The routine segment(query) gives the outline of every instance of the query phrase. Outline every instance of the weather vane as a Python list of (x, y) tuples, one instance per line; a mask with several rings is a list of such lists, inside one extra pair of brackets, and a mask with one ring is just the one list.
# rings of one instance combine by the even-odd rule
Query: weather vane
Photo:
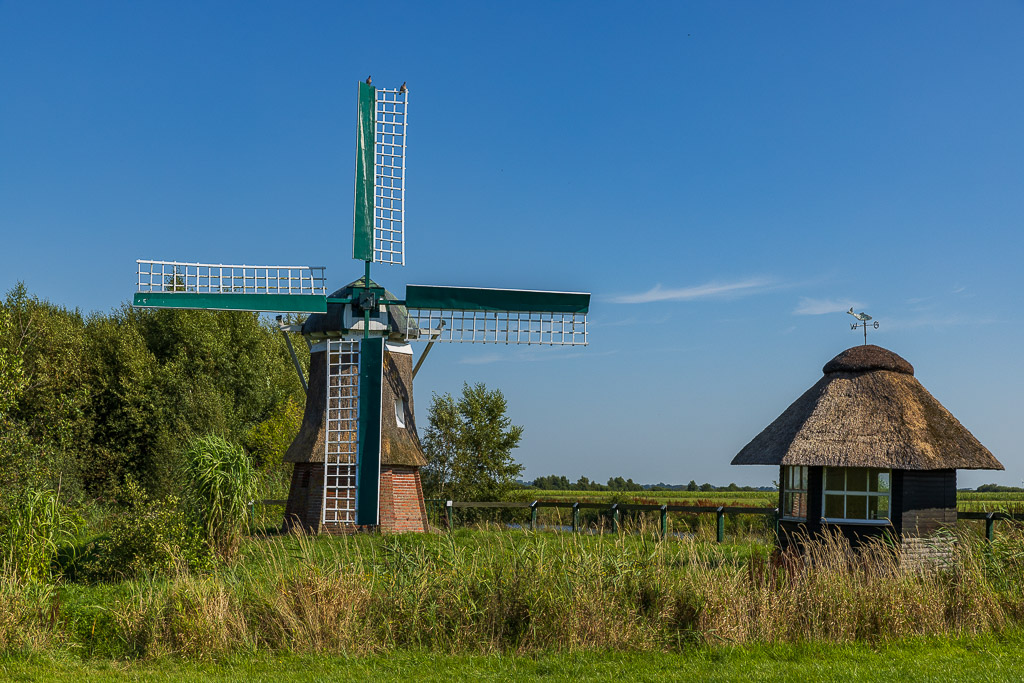
[[(852, 306), (847, 313), (855, 317), (860, 323), (851, 324), (851, 330), (855, 330), (862, 326), (864, 333), (864, 344), (867, 345), (867, 330), (869, 323), (867, 322), (872, 320), (872, 317), (864, 312), (855, 313)], [(875, 329), (879, 329), (879, 322), (875, 320), (871, 326)]]

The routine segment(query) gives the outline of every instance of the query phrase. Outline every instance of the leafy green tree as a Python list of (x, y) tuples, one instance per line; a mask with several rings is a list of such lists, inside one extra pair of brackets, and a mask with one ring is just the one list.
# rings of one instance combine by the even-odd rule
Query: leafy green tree
[(428, 496), (464, 500), (502, 500), (515, 486), (515, 480), (524, 468), (513, 459), (512, 452), (520, 442), (524, 427), (512, 425), (507, 413), (507, 403), (500, 389), (488, 390), (482, 382), (471, 386), (466, 383), (458, 402), (449, 394), (433, 394), (428, 416), (428, 424), (423, 442), (429, 463), (422, 471), (425, 492)]
[(698, 491), (698, 485), (694, 480), (690, 480), (685, 489), (689, 492), (694, 492)]
[(8, 413), (17, 403), (27, 383), (23, 369), (23, 359), (19, 349), (11, 344), (13, 328), (13, 324), (9, 310), (0, 309), (0, 421), (4, 420)]
[(553, 475), (536, 478), (533, 483), (533, 487), (542, 490), (570, 490), (574, 487), (565, 476)]

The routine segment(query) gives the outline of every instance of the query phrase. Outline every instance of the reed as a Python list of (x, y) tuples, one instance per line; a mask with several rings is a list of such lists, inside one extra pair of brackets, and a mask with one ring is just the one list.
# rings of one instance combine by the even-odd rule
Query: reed
[(230, 558), (236, 553), (246, 522), (249, 504), (255, 498), (258, 488), (258, 481), (253, 465), (243, 449), (214, 434), (193, 439), (186, 450), (186, 473), (198, 505), (198, 511), (211, 547), (222, 556)]
[[(997, 633), (1024, 625), (1024, 532), (1008, 526), (991, 545), (969, 532), (950, 540), (951, 553), (940, 563), (904, 563), (893, 546), (878, 541), (854, 550), (838, 535), (805, 540), (803, 553), (778, 554), (762, 542), (717, 544), (695, 537), (660, 539), (652, 528), (633, 535), (458, 530), (454, 534), (330, 537), (296, 534), (253, 538), (243, 542), (234, 561), (218, 563), (210, 572), (195, 572), (182, 565), (168, 574), (141, 577), (107, 586), (55, 586), (26, 582), (7, 570), (0, 580), (0, 650), (63, 648), (134, 658), (173, 656), (200, 659), (259, 652), (331, 653), (358, 656), (400, 651), (467, 653), (570, 651), (681, 651), (698, 644), (755, 644), (884, 641), (910, 636)], [(76, 605), (89, 606), (89, 616), (75, 615)]]
[(237, 564), (203, 577), (185, 574), (168, 581), (135, 583), (130, 597), (112, 607), (120, 638), (138, 655), (178, 654), (199, 657), (258, 650), (367, 654), (404, 649), (426, 649), (448, 653), (533, 652), (553, 650), (677, 650), (698, 642), (753, 643), (884, 640), (908, 636), (998, 632), (1024, 619), (1024, 538), (1017, 532), (992, 548), (968, 535), (957, 539), (952, 556), (941, 566), (903, 565), (893, 547), (874, 542), (854, 551), (839, 536), (806, 541), (804, 554), (772, 555), (762, 546), (724, 548), (697, 541), (659, 541), (652, 535), (638, 537), (467, 531), (451, 536), (323, 539), (300, 535), (264, 539), (248, 545)]

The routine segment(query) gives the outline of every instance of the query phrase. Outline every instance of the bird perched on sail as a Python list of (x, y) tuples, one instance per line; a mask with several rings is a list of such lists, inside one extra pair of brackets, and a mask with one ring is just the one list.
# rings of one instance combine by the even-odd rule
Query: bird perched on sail
[(400, 94), (401, 93), (407, 93), (406, 82), (403, 82), (399, 89)]
[(858, 321), (865, 322), (871, 320), (872, 318), (871, 316), (863, 312), (855, 313), (852, 306), (847, 313), (854, 316)]
[(365, 82), (367, 85), (371, 85), (372, 83), (372, 75), (370, 76), (368, 76)]

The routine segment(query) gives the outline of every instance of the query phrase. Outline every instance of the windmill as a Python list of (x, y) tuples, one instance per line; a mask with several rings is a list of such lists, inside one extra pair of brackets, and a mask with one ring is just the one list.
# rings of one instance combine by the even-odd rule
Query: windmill
[[(401, 299), (370, 279), (370, 264), (405, 265), (405, 165), (408, 93), (404, 83), (399, 89), (376, 88), (367, 81), (358, 85), (356, 160), (352, 258), (364, 262), (363, 276), (329, 295), (323, 266), (259, 266), (137, 260), (137, 290), (132, 303), (138, 307), (310, 314), (301, 325), (282, 326), (286, 331), (301, 332), (311, 350), (306, 407), (302, 426), (284, 459), (295, 463), (286, 512), (286, 524), (336, 533), (375, 528), (400, 531), (427, 530), (419, 467), (426, 463), (416, 432), (412, 399), (412, 379), (435, 342), (564, 345), (587, 345), (588, 293), (417, 285), (408, 285)], [(428, 344), (413, 368), (411, 342)]]

